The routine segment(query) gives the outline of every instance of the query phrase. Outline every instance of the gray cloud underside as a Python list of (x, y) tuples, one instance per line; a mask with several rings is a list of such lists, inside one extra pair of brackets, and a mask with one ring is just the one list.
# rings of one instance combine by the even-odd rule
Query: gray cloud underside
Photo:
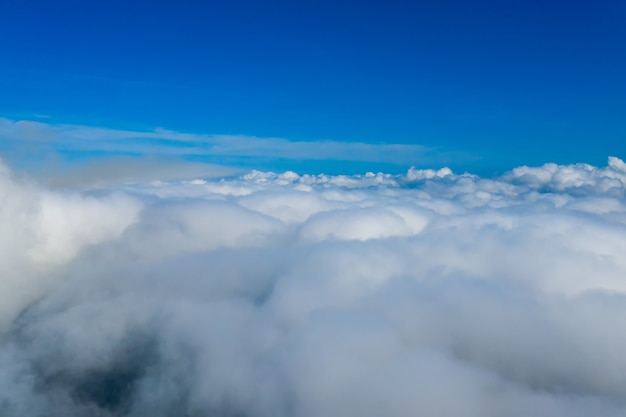
[(102, 158), (74, 165), (70, 168), (56, 167), (47, 167), (47, 169), (36, 171), (31, 174), (40, 182), (54, 188), (64, 188), (90, 190), (108, 188), (125, 185), (152, 181), (156, 178), (160, 181), (171, 181), (192, 178), (221, 178), (243, 173), (243, 169), (204, 163), (194, 163), (182, 160), (168, 158), (130, 157), (118, 156)]
[(587, 165), (520, 167), (495, 180), (455, 174), (448, 170), (409, 170), (406, 175), (316, 176), (254, 171), (235, 179), (189, 179), (181, 181), (151, 181), (96, 191), (54, 191), (0, 167), (0, 410), (2, 416), (299, 416), (303, 417), (368, 416), (498, 417), (503, 416), (622, 416), (626, 414), (626, 165), (612, 157), (607, 168)]

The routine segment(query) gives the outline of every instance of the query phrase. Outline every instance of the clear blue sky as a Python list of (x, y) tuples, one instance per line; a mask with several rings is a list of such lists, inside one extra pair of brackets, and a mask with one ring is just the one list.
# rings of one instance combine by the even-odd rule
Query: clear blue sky
[(575, 1), (459, 1), (442, 0), (420, 1), (235, 1), (2, 0), (0, 15), (0, 115), (13, 120), (26, 119), (124, 129), (150, 130), (159, 127), (182, 132), (277, 137), (289, 140), (416, 144), (454, 152), (477, 154), (479, 159), (459, 157), (447, 165), (475, 171), (501, 170), (520, 164), (587, 162), (603, 165), (608, 155), (626, 158), (626, 0)]

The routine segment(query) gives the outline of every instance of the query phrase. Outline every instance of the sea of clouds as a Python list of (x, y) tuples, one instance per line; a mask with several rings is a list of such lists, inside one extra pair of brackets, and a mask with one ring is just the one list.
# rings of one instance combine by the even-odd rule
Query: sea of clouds
[(0, 164), (0, 415), (7, 417), (105, 416), (378, 417), (625, 416), (626, 406), (626, 163), (611, 157), (606, 168), (587, 165), (520, 167), (493, 179), (441, 170), (410, 170), (404, 175), (325, 176), (252, 172), (237, 178), (154, 181), (88, 190), (50, 189)]

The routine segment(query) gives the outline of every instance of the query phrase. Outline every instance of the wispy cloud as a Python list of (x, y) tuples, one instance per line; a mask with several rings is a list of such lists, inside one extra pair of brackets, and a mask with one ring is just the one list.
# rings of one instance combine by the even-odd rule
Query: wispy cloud
[(329, 140), (319, 141), (293, 141), (282, 138), (270, 138), (239, 135), (195, 134), (183, 133), (159, 128), (152, 131), (139, 131), (110, 129), (77, 125), (56, 125), (27, 120), (17, 121), (0, 118), (0, 139), (7, 141), (34, 141), (47, 143), (59, 149), (79, 151), (119, 152), (158, 156), (201, 156), (224, 157), (249, 157), (302, 160), (335, 160), (403, 164), (439, 163), (452, 155), (441, 150), (421, 145), (386, 143), (343, 142)]

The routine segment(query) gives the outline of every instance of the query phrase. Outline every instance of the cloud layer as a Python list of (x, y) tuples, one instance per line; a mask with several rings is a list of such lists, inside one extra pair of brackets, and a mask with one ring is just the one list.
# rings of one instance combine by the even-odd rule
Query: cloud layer
[(442, 170), (410, 170), (404, 175), (317, 176), (253, 171), (239, 178), (141, 182), (111, 189), (53, 191), (0, 166), (0, 415), (11, 416), (358, 416), (620, 416), (626, 414), (626, 215), (626, 164), (612, 157), (605, 168), (586, 165), (519, 167), (494, 180)]

